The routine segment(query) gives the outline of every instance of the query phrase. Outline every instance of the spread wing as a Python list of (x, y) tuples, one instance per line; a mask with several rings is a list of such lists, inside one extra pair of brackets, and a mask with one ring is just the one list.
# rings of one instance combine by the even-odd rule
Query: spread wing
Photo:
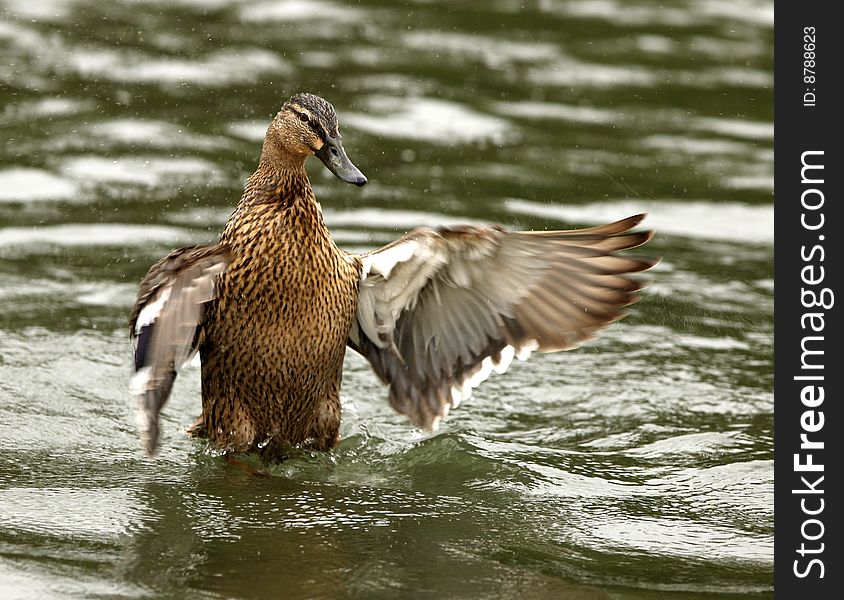
[(130, 321), (130, 333), (134, 348), (134, 373), (130, 387), (138, 402), (140, 433), (146, 452), (151, 455), (155, 452), (159, 431), (158, 414), (168, 398), (178, 370), (196, 354), (204, 315), (204, 304), (215, 297), (215, 278), (227, 268), (231, 260), (228, 250), (219, 245), (189, 247), (176, 250), (153, 265), (141, 283), (139, 292)]
[(617, 253), (646, 243), (653, 235), (651, 231), (630, 232), (646, 215), (637, 215), (617, 222), (583, 230), (531, 232), (513, 232), (498, 228), (471, 226), (417, 229), (389, 245), (361, 256), (362, 268), (357, 317), (350, 330), (349, 345), (368, 359), (378, 376), (389, 385), (390, 404), (421, 428), (436, 429), (441, 419), (493, 371), (504, 372), (514, 356), (523, 360), (533, 350), (548, 352), (571, 349), (594, 336), (597, 331), (623, 316), (623, 307), (635, 302), (644, 282), (630, 275), (650, 268), (659, 260)]

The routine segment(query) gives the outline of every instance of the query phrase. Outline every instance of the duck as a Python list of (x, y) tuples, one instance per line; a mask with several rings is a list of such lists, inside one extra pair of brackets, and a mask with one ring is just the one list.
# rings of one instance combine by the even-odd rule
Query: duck
[(364, 357), (387, 389), (389, 404), (418, 428), (431, 432), (493, 372), (504, 373), (514, 358), (524, 360), (534, 351), (547, 353), (574, 349), (626, 314), (626, 308), (637, 300), (648, 279), (638, 275), (654, 266), (659, 259), (622, 253), (650, 241), (653, 230), (633, 230), (645, 217), (644, 213), (595, 227), (570, 230), (516, 231), (500, 226), (463, 225), (417, 228), (382, 248), (358, 255), (339, 249), (326, 225), (304, 165), (314, 155), (340, 180), (361, 188), (368, 180), (346, 154), (334, 106), (316, 94), (300, 93), (289, 98), (269, 124), (258, 163), (217, 243), (177, 249), (154, 264), (142, 280), (129, 322), (135, 367), (129, 384), (137, 403), (140, 439), (147, 454), (156, 454), (160, 435), (160, 416), (180, 369), (200, 356), (202, 413), (192, 430), (207, 436), (210, 446), (225, 455), (256, 453), (268, 459), (283, 457), (295, 447), (325, 452), (338, 445), (341, 417), (340, 391), (345, 353), (350, 348)]

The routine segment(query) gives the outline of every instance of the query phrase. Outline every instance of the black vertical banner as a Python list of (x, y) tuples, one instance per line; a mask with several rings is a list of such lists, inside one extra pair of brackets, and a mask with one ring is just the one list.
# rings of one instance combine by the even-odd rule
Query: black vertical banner
[(841, 242), (844, 219), (842, 144), (844, 99), (840, 77), (844, 63), (844, 29), (836, 15), (839, 4), (825, 0), (804, 1), (778, 0), (775, 4), (775, 597), (779, 598), (810, 598), (814, 600), (841, 598), (844, 587), (844, 535), (841, 524), (844, 477), (844, 417), (842, 391), (844, 368), (840, 351), (844, 333), (841, 315), (844, 301)]

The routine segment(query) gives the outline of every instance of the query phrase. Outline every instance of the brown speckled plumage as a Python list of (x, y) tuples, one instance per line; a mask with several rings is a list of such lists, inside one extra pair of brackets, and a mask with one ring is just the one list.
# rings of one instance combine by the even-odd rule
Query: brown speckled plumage
[(202, 360), (202, 427), (216, 447), (228, 452), (258, 451), (267, 458), (281, 457), (292, 445), (327, 450), (339, 441), (341, 372), (347, 345), (363, 355), (389, 389), (390, 404), (419, 427), (432, 430), (493, 371), (504, 372), (514, 356), (524, 360), (531, 351), (548, 352), (573, 349), (625, 314), (623, 308), (636, 301), (644, 282), (633, 275), (657, 264), (655, 260), (620, 253), (649, 241), (652, 231), (630, 231), (644, 218), (642, 214), (587, 230), (516, 232), (499, 227), (466, 226), (417, 229), (383, 248), (357, 256), (338, 250), (324, 223), (303, 164), (314, 154), (341, 180), (360, 186), (367, 180), (346, 156), (333, 107), (320, 97), (300, 93), (288, 101), (269, 126), (258, 165), (218, 244), (175, 251), (154, 265), (143, 281), (131, 320), (136, 366), (131, 386), (138, 400), (141, 434), (148, 452), (154, 454), (158, 436), (158, 415), (181, 365), (198, 350)]
[(218, 297), (209, 310), (206, 341), (201, 348), (203, 415), (210, 438), (222, 447), (242, 451), (268, 444), (272, 447), (306, 443), (320, 449), (330, 449), (337, 441), (340, 418), (339, 389), (347, 336), (355, 313), (360, 262), (337, 248), (329, 234), (303, 168), (275, 172), (261, 167), (250, 179), (240, 204), (231, 217), (220, 240), (237, 257), (218, 281)]

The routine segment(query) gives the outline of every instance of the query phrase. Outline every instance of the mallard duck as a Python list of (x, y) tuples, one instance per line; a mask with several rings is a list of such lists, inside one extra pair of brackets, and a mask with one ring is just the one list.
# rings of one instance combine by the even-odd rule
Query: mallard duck
[(379, 378), (389, 386), (389, 404), (421, 429), (432, 430), (493, 371), (504, 373), (514, 356), (524, 360), (531, 351), (552, 352), (574, 348), (620, 317), (645, 283), (630, 275), (652, 268), (656, 260), (618, 253), (649, 241), (652, 231), (631, 231), (645, 216), (638, 215), (598, 227), (565, 231), (510, 231), (497, 225), (418, 228), (383, 248), (360, 255), (339, 250), (326, 226), (305, 169), (306, 159), (315, 154), (339, 180), (362, 187), (368, 180), (346, 155), (333, 106), (319, 96), (303, 93), (290, 97), (269, 125), (258, 165), (217, 244), (178, 249), (154, 264), (141, 283), (131, 319), (135, 371), (131, 386), (138, 400), (140, 431), (146, 452), (154, 454), (159, 436), (159, 416), (178, 372), (198, 352), (201, 358), (202, 425), (213, 446), (226, 453), (257, 451), (264, 456), (280, 456), (295, 446), (327, 451), (338, 443), (341, 414), (340, 389), (345, 351), (350, 347), (366, 358)]

